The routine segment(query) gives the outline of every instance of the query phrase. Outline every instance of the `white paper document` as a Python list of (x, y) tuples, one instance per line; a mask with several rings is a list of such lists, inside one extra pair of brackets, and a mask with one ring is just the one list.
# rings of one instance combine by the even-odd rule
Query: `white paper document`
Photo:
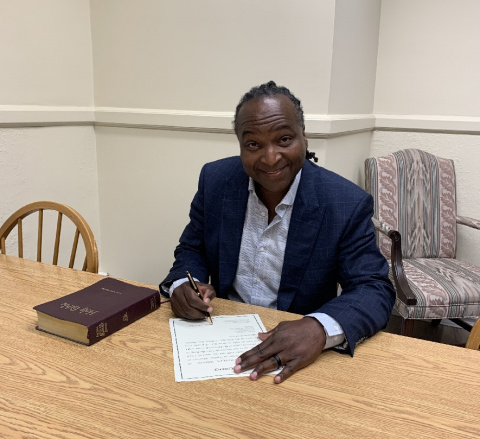
[(236, 377), (249, 375), (250, 371), (239, 373), (234, 373), (235, 360), (243, 353), (258, 345), (261, 341), (258, 337), (258, 333), (266, 331), (264, 326), (258, 314), (248, 314), (244, 315), (224, 315), (212, 317), (213, 325), (206, 320), (193, 321), (177, 318), (169, 319), (173, 349), (175, 377), (175, 381), (193, 381), (229, 377)]

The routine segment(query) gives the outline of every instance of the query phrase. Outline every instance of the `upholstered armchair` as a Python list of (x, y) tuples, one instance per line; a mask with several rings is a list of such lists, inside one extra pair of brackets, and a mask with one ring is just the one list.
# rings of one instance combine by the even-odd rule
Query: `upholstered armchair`
[(480, 312), (480, 267), (456, 259), (457, 223), (480, 230), (480, 220), (457, 216), (454, 162), (417, 149), (405, 149), (383, 157), (370, 158), (365, 161), (366, 190), (374, 196), (375, 210), (373, 221), (378, 232), (378, 246), (391, 266), (390, 275), (397, 292), (395, 309), (403, 319), (401, 333), (410, 337), (413, 333), (413, 324), (416, 319), (429, 319), (436, 321), (449, 318), (469, 330), (462, 318), (479, 316)]

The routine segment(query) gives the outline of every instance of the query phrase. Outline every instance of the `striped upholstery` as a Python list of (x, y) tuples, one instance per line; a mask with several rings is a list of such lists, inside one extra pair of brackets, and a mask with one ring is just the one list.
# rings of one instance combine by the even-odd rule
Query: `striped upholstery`
[[(375, 198), (375, 215), (379, 221), (386, 224), (399, 231), (402, 237), (402, 254), (404, 258), (454, 258), (456, 247), (456, 219), (455, 174), (453, 161), (436, 157), (423, 151), (408, 149), (383, 157), (366, 159), (366, 188)], [(379, 241), (379, 247), (387, 259), (390, 255), (391, 240), (383, 234)]]
[(417, 304), (409, 307), (397, 298), (395, 308), (401, 316), (407, 319), (434, 319), (451, 318), (472, 317), (480, 315), (480, 268), (456, 259), (446, 258), (420, 258), (404, 260), (404, 268), (411, 290), (417, 298)]
[[(404, 269), (410, 287), (417, 299), (417, 305), (407, 306), (398, 299), (395, 308), (405, 319), (436, 319), (478, 316), (480, 312), (480, 268), (455, 259), (456, 249), (456, 201), (454, 164), (452, 160), (440, 158), (420, 150), (407, 149), (382, 157), (370, 158), (365, 161), (366, 190), (371, 193), (375, 201), (375, 216), (382, 223), (400, 232), (402, 239), (402, 252)], [(378, 235), (379, 248), (390, 262), (391, 239), (383, 234)]]

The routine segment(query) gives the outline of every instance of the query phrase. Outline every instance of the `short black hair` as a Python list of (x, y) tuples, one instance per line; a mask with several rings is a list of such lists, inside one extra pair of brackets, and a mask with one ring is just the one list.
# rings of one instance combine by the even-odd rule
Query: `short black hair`
[(281, 86), (277, 86), (274, 81), (269, 81), (269, 82), (253, 87), (246, 93), (241, 98), (236, 108), (233, 123), (235, 133), (237, 133), (238, 126), (237, 125), (237, 120), (238, 114), (242, 106), (247, 102), (256, 99), (266, 97), (272, 97), (278, 95), (286, 96), (293, 103), (298, 121), (303, 128), (304, 126), (304, 118), (303, 109), (300, 100), (293, 95), (288, 88)]

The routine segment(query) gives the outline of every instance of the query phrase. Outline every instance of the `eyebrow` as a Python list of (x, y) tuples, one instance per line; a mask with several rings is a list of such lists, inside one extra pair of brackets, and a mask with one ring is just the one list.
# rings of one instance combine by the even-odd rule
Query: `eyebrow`
[[(271, 131), (278, 132), (286, 129), (294, 131), (296, 130), (289, 124), (284, 123), (284, 124), (281, 125), (277, 127), (273, 127)], [(257, 131), (255, 130), (250, 129), (246, 129), (240, 132), (241, 136), (243, 137), (247, 135), (255, 135)]]

